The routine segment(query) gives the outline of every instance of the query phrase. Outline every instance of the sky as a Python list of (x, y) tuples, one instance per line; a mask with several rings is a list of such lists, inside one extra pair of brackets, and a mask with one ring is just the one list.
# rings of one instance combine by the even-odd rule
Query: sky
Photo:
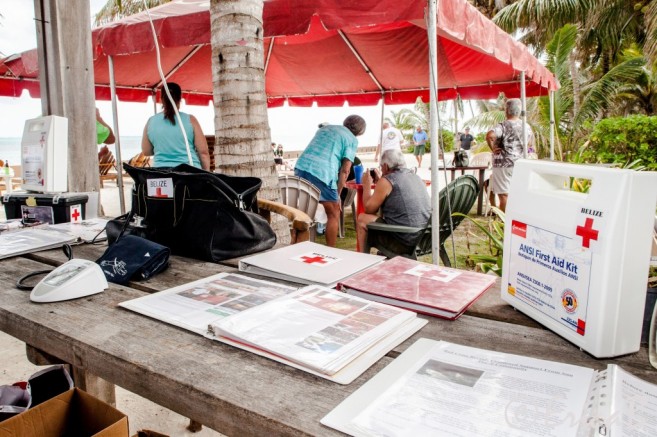
[[(351, 114), (357, 114), (365, 118), (368, 127), (364, 135), (358, 139), (361, 146), (376, 146), (380, 133), (381, 105), (372, 107), (308, 108), (273, 108), (268, 111), (272, 141), (283, 144), (288, 150), (301, 150), (310, 141), (319, 123), (341, 124), (345, 117)], [(36, 47), (36, 34), (34, 20), (33, 0), (0, 0), (0, 55), (5, 56), (31, 49)], [(40, 100), (31, 98), (25, 93), (19, 98), (0, 97), (0, 137), (21, 137), (25, 120), (41, 116)], [(119, 132), (121, 136), (140, 136), (147, 120), (153, 113), (153, 103), (131, 103), (118, 101)], [(186, 106), (182, 103), (181, 110), (195, 115), (206, 133), (211, 135), (214, 131), (214, 112), (212, 106)], [(111, 105), (110, 101), (98, 101), (97, 105), (104, 119), (113, 127)], [(105, 4), (106, 0), (90, 0), (90, 9), (92, 16)], [(390, 110), (398, 111), (402, 108), (407, 106), (386, 106), (385, 116), (390, 116)]]

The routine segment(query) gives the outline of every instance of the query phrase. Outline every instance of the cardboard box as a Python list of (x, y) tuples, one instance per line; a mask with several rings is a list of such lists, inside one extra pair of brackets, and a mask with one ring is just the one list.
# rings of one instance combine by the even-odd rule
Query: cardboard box
[(128, 420), (127, 416), (109, 405), (79, 389), (75, 388), (59, 395), (21, 414), (0, 423), (0, 437), (15, 437), (30, 436), (34, 437), (85, 436), (110, 437), (129, 437)]

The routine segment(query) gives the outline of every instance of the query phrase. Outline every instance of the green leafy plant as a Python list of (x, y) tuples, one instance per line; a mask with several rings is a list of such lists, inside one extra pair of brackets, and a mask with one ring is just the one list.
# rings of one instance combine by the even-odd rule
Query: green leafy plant
[(646, 170), (657, 170), (657, 116), (650, 116), (635, 115), (626, 117), (614, 117), (605, 119), (596, 124), (590, 137), (590, 147), (581, 150), (581, 158), (586, 162), (593, 162), (610, 163), (636, 169), (636, 163), (638, 159)]
[(474, 263), (482, 272), (487, 273), (492, 272), (499, 276), (502, 276), (503, 248), (505, 221), (505, 214), (499, 209), (493, 206), (492, 210), (498, 219), (488, 221), (484, 223), (467, 215), (459, 213), (454, 213), (453, 216), (461, 216), (469, 220), (483, 232), (487, 236), (491, 255), (481, 254), (472, 254), (468, 255), (468, 259)]

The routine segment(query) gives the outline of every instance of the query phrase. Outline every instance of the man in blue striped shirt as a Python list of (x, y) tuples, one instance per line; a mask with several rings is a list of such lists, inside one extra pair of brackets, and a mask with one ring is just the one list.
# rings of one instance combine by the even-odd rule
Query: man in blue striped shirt
[(335, 247), (337, 239), (341, 204), (339, 194), (344, 187), (354, 159), (358, 145), (357, 137), (365, 133), (366, 121), (358, 115), (350, 115), (344, 121), (342, 126), (336, 125), (327, 125), (319, 128), (314, 137), (296, 162), (295, 169), (295, 175), (307, 180), (320, 189), (320, 202), (324, 207), (327, 215), (326, 240), (328, 246)]

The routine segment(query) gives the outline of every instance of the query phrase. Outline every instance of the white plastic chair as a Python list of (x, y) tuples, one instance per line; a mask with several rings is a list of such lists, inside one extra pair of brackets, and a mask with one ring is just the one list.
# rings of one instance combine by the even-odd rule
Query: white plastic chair
[[(470, 160), (470, 166), (475, 167), (486, 166), (491, 169), (492, 165), (492, 152), (481, 152), (472, 156)], [(483, 195), (484, 199), (484, 215), (488, 215), (491, 209), (490, 200), (489, 193), (490, 195), (490, 183), (486, 183), (484, 187), (485, 191)]]
[(470, 166), (486, 166), (490, 168), (492, 165), (492, 152), (481, 152), (472, 156), (470, 160)]
[[(304, 212), (315, 221), (315, 215), (319, 204), (320, 190), (310, 182), (297, 176), (285, 175), (279, 176), (279, 187), (281, 195), (281, 203), (298, 209)], [(314, 241), (316, 232), (315, 226), (317, 222), (313, 222), (313, 226), (310, 233), (310, 241)]]

